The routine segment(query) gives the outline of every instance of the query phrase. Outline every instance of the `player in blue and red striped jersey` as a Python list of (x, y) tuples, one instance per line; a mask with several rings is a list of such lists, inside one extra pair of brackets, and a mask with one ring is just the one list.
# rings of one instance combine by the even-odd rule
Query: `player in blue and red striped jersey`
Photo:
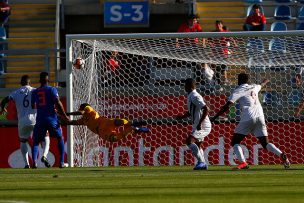
[[(40, 82), (41, 86), (32, 92), (32, 96), (31, 103), (33, 109), (37, 108), (37, 112), (36, 123), (34, 128), (33, 137), (33, 147), (32, 154), (33, 164), (33, 168), (37, 168), (38, 148), (39, 143), (44, 140), (44, 139), (48, 130), (50, 135), (56, 137), (58, 141), (58, 147), (60, 154), (60, 169), (66, 166), (64, 162), (64, 140), (62, 134), (62, 132), (57, 115), (56, 110), (59, 112), (63, 119), (69, 120), (66, 114), (62, 104), (59, 99), (59, 97), (57, 89), (48, 85), (49, 79), (47, 72), (40, 72)], [(42, 161), (43, 163), (48, 161), (44, 156)]]

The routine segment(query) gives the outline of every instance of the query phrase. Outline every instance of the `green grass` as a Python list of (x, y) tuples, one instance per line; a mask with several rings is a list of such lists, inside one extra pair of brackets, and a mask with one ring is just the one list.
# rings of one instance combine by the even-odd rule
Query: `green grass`
[(181, 167), (177, 166), (173, 167), (110, 167), (88, 168), (57, 169), (59, 168), (30, 170), (22, 169), (0, 169), (0, 203), (20, 203), (31, 202), (35, 203), (62, 202), (84, 202), (88, 203), (93, 202), (172, 202), (176, 203), (181, 202), (245, 202), (249, 203), (254, 202), (304, 202), (304, 165), (293, 165), (290, 170), (283, 170), (281, 166), (251, 166), (249, 170), (235, 171), (231, 170), (231, 167), (213, 166), (207, 171), (193, 171), (192, 167), (186, 166)]

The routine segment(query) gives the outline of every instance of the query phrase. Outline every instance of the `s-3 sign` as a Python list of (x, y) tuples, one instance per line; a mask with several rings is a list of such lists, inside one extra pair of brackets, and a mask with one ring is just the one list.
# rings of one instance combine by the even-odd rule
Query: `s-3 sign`
[(105, 2), (104, 5), (104, 26), (107, 27), (145, 27), (149, 26), (149, 5), (148, 1), (142, 1), (120, 2), (114, 2), (110, 1), (112, 2)]

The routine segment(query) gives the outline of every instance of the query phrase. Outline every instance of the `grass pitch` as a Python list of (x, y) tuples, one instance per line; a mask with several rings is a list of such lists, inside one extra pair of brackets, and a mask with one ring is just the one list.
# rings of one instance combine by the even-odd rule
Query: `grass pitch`
[(286, 170), (279, 166), (251, 166), (249, 170), (235, 171), (231, 170), (231, 167), (211, 166), (208, 171), (193, 171), (192, 167), (186, 166), (181, 167), (177, 166), (171, 167), (113, 167), (60, 169), (58, 168), (30, 170), (22, 169), (0, 169), (0, 203), (49, 203), (70, 202), (68, 203), (81, 202), (91, 203), (104, 202), (173, 202), (177, 203), (182, 202), (244, 202), (248, 203), (255, 202), (304, 202), (304, 165), (292, 165), (292, 169)]

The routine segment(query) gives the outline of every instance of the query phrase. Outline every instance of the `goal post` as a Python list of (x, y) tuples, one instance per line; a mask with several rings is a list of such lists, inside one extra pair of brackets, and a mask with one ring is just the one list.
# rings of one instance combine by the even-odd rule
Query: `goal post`
[[(294, 80), (295, 74), (304, 72), (302, 67), (304, 63), (304, 31), (294, 31), (266, 32), (214, 32), (192, 33), (154, 33), (66, 35), (67, 58), (66, 63), (66, 84), (67, 112), (76, 111), (81, 103), (89, 103), (103, 116), (113, 118), (117, 117), (132, 120), (145, 120), (152, 132), (146, 134), (132, 134), (117, 142), (111, 143), (101, 139), (84, 126), (67, 126), (67, 136), (68, 161), (71, 166), (117, 166), (124, 165), (128, 166), (159, 165), (191, 165), (195, 162), (190, 152), (184, 144), (184, 140), (191, 131), (191, 124), (189, 120), (182, 122), (175, 121), (173, 117), (186, 111), (186, 99), (183, 82), (188, 76), (196, 79), (198, 91), (203, 95), (210, 110), (210, 116), (214, 115), (225, 102), (230, 93), (237, 85), (237, 74), (241, 72), (249, 73), (252, 83), (260, 83), (265, 78), (270, 79), (270, 85), (259, 94), (268, 124), (268, 129), (271, 140), (290, 155), (295, 156), (292, 163), (304, 163), (300, 155), (304, 148), (301, 136), (304, 131), (301, 117), (294, 118), (294, 111), (303, 96)], [(233, 152), (229, 144), (236, 122), (239, 118), (240, 109), (238, 103), (214, 125), (211, 133), (204, 142), (204, 152), (209, 164), (220, 165), (235, 164)], [(281, 163), (277, 158), (262, 150), (255, 138), (248, 137), (242, 146), (249, 164), (276, 164)], [(83, 59), (84, 65), (80, 69), (73, 67), (73, 61), (77, 58)]]

